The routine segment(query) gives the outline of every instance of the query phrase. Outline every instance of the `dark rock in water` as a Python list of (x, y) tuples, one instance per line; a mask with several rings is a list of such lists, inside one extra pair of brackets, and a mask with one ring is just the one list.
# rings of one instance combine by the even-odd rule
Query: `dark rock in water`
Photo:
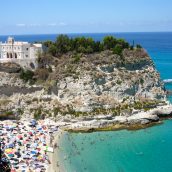
[(167, 90), (167, 95), (172, 95), (172, 90)]
[(0, 72), (15, 73), (19, 73), (21, 69), (20, 65), (19, 65), (15, 63), (1, 63), (0, 66)]
[(157, 115), (161, 118), (165, 118), (168, 117), (166, 118), (172, 117), (172, 111), (169, 115), (168, 113), (166, 114), (159, 114)]

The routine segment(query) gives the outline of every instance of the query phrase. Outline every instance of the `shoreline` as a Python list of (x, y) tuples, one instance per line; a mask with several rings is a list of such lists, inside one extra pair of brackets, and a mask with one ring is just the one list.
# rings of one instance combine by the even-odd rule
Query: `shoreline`
[(166, 106), (161, 106), (150, 110), (145, 112), (141, 111), (137, 113), (130, 116), (115, 116), (115, 117), (111, 115), (105, 116), (107, 115), (101, 115), (88, 119), (79, 120), (73, 123), (69, 123), (65, 126), (63, 126), (63, 130), (70, 132), (87, 132), (102, 131), (121, 130), (121, 129), (134, 130), (146, 128), (157, 124), (161, 124), (164, 119), (170, 119), (172, 116), (172, 105), (164, 105)]
[(90, 133), (95, 132), (108, 131), (106, 132), (111, 131), (127, 130), (129, 131), (129, 130), (131, 131), (132, 130), (134, 131), (144, 129), (158, 125), (159, 125), (163, 124), (163, 120), (169, 120), (172, 118), (165, 118), (157, 122), (153, 122), (148, 124), (136, 124), (132, 125), (118, 124), (113, 125), (109, 126), (111, 125), (101, 128), (86, 128), (70, 129), (66, 129), (65, 131), (73, 133)]
[(64, 167), (65, 166), (61, 165), (57, 166), (57, 162), (60, 163), (59, 155), (58, 154), (59, 145), (60, 138), (65, 132), (82, 133), (100, 132), (103, 131), (112, 131), (127, 130), (131, 130), (135, 131), (137, 130), (144, 129), (158, 125), (164, 124), (163, 123), (163, 121), (166, 120), (172, 120), (172, 118), (170, 117), (163, 117), (158, 121), (156, 122), (152, 122), (148, 124), (136, 124), (130, 125), (122, 124), (118, 124), (110, 126), (107, 126), (103, 128), (83, 128), (71, 129), (65, 130), (67, 129), (60, 129), (60, 127), (58, 131), (55, 135), (54, 143), (52, 144), (56, 144), (58, 145), (55, 149), (54, 147), (54, 153), (48, 153), (49, 158), (51, 162), (47, 170), (47, 172), (65, 172)]
[[(154, 122), (147, 124), (138, 124), (127, 126), (124, 124), (118, 124), (116, 125), (103, 128), (91, 129), (86, 128), (88, 129), (81, 128), (83, 129), (70, 130), (72, 129), (66, 130), (59, 130), (60, 133), (58, 133), (55, 135), (54, 144), (58, 144), (59, 142), (60, 137), (65, 133), (63, 132), (85, 133), (97, 132), (106, 131), (117, 131), (126, 129), (127, 130), (131, 130), (135, 131), (137, 130), (144, 129), (155, 126), (155, 125), (159, 125), (163, 124), (163, 121), (166, 120), (172, 120), (172, 118), (171, 117), (167, 117), (165, 118), (161, 118), (158, 122)], [(51, 162), (47, 170), (47, 172), (65, 172), (63, 164), (62, 166), (58, 165), (60, 166), (55, 165), (58, 163), (56, 162), (60, 163), (58, 152), (58, 147), (54, 148), (54, 153), (49, 153), (48, 155)]]
[[(54, 139), (53, 144), (54, 152), (52, 153), (48, 153), (49, 159), (51, 163), (48, 167), (47, 171), (45, 172), (65, 172), (63, 168), (63, 167), (60, 166), (59, 163), (60, 160), (58, 159), (60, 159), (58, 154), (59, 144), (60, 139), (64, 133), (64, 131), (60, 129), (59, 128), (56, 134), (54, 134)], [(58, 146), (55, 146), (56, 145)]]

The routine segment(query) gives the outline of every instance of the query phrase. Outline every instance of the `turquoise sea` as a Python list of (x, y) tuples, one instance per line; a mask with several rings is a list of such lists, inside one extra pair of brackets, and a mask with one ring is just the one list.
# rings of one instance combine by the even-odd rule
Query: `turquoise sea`
[[(167, 120), (162, 123), (164, 124), (141, 130), (133, 131), (122, 130), (118, 131), (100, 132), (79, 134), (69, 133), (64, 134), (60, 140), (60, 150), (59, 152), (60, 160), (59, 164), (64, 166), (66, 172), (172, 172), (172, 120)], [(69, 34), (72, 37), (81, 36), (92, 37), (97, 40), (101, 40), (106, 35), (113, 35), (120, 38), (124, 38), (132, 43), (134, 39), (135, 44), (141, 44), (148, 52), (152, 58), (160, 74), (162, 79), (172, 79), (172, 33), (162, 33), (111, 33)], [(50, 35), (23, 35), (15, 36), (16, 40), (20, 40), (32, 42), (36, 41), (55, 40), (56, 34)], [(8, 36), (0, 36), (0, 41), (5, 41)], [(172, 84), (166, 84), (165, 87), (172, 90)], [(172, 97), (169, 97), (169, 101), (172, 101)]]
[(172, 170), (172, 120), (164, 121), (164, 124), (142, 130), (132, 131), (123, 130), (119, 131), (103, 132), (99, 132), (83, 134), (66, 133), (61, 139), (60, 145), (64, 148), (59, 150), (59, 155), (61, 160), (60, 165), (64, 165), (66, 172), (171, 172)]
[[(60, 159), (60, 165), (63, 165), (66, 171), (67, 172), (172, 172), (172, 120), (167, 120), (161, 125), (156, 126), (142, 130), (132, 131), (123, 130), (119, 131), (103, 132), (88, 133), (82, 134), (66, 133), (61, 139), (60, 145), (64, 148), (59, 151)], [(139, 43), (145, 47), (154, 61), (157, 68), (161, 75), (162, 79), (172, 79), (172, 33), (126, 33), (124, 34), (117, 34), (118, 37), (123, 37), (130, 41), (131, 43), (133, 39), (136, 43)], [(168, 89), (172, 89), (172, 84), (167, 84), (166, 87)], [(171, 96), (168, 100), (172, 101)], [(98, 39), (98, 36), (95, 38)], [(100, 34), (99, 37), (100, 40)]]

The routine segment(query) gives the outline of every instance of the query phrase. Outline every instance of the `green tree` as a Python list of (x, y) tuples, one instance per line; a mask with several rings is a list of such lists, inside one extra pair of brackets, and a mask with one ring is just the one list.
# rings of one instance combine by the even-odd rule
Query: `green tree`
[(99, 42), (101, 41), (96, 41), (98, 42), (94, 42), (93, 49), (94, 52), (99, 52), (103, 50), (103, 45)]
[(92, 38), (78, 37), (79, 38), (74, 38), (76, 39), (72, 40), (72, 44), (71, 46), (76, 52), (83, 53), (92, 53), (94, 52), (94, 48), (95, 42)]
[(122, 45), (120, 46), (124, 49), (125, 48), (129, 48), (129, 43), (127, 42), (123, 39), (118, 39), (117, 42), (117, 44)]
[(63, 54), (63, 53), (67, 53), (69, 50), (70, 52), (71, 46), (70, 42), (71, 44), (69, 37), (66, 35), (59, 35), (57, 38), (56, 42), (55, 43), (57, 48), (57, 52)]
[(21, 70), (20, 75), (21, 80), (22, 78), (25, 82), (32, 81), (33, 80), (34, 72), (33, 72), (29, 70), (28, 70), (24, 71), (26, 70)]
[(86, 49), (86, 53), (88, 53), (89, 54), (94, 52), (92, 47), (90, 46), (89, 45)]
[(94, 47), (95, 41), (91, 38), (87, 38), (86, 40), (86, 44), (87, 48), (88, 46), (92, 48)]
[(49, 47), (53, 44), (55, 44), (53, 42), (48, 40), (48, 41), (43, 42), (43, 44), (45, 47)]
[(117, 41), (116, 38), (115, 38), (112, 36), (106, 36), (105, 38), (104, 36), (103, 42), (103, 46), (106, 51), (108, 49), (109, 50), (115, 47)]
[(113, 53), (116, 54), (121, 55), (123, 50), (122, 46), (118, 44), (113, 48)]
[(49, 52), (52, 56), (56, 56), (57, 52), (57, 47), (53, 44), (51, 44), (48, 49), (48, 54)]
[[(84, 37), (79, 37), (74, 39), (76, 40), (74, 41), (75, 43), (75, 47), (76, 51), (84, 53), (86, 48), (87, 43), (86, 42), (86, 38)], [(82, 50), (82, 51), (81, 52), (81, 50)]]
[(136, 48), (141, 49), (142, 47), (139, 43), (138, 45), (137, 43)]

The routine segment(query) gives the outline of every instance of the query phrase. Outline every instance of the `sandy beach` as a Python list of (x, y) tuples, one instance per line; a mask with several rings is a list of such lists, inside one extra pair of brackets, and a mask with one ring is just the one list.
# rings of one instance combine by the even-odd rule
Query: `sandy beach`
[(62, 168), (59, 164), (59, 158), (58, 154), (59, 144), (60, 139), (63, 134), (64, 131), (60, 129), (58, 129), (58, 132), (56, 132), (53, 143), (54, 151), (53, 153), (48, 153), (49, 159), (51, 163), (48, 168), (46, 172), (65, 172), (63, 168), (63, 166)]

